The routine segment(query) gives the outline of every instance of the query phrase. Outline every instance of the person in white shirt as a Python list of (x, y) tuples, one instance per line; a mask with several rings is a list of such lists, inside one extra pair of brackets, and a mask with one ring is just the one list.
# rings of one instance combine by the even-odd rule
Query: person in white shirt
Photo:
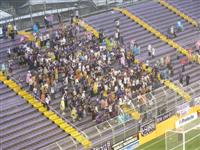
[(152, 56), (154, 59), (156, 51), (155, 48), (152, 48)]
[(151, 56), (152, 54), (152, 47), (150, 43), (147, 48), (148, 51), (148, 55)]

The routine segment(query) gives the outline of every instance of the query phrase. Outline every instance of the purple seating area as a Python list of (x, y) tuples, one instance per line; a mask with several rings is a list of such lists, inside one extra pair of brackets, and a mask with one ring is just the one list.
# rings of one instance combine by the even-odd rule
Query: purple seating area
[(168, 0), (167, 2), (179, 9), (179, 10), (183, 12), (194, 19), (200, 19), (200, 4), (198, 0), (190, 0), (186, 1), (174, 0)]
[[(0, 119), (0, 134), (1, 142), (0, 149), (7, 150), (31, 150), (37, 150), (50, 144), (58, 141), (67, 137), (67, 134), (65, 133), (58, 127), (48, 120), (36, 110), (27, 104), (25, 100), (18, 96), (4, 85), (0, 83), (0, 104), (1, 108)], [(140, 61), (144, 61), (148, 60), (152, 66), (156, 61), (165, 56), (170, 56), (174, 67), (174, 76), (170, 78), (175, 82), (179, 79), (179, 75), (182, 66), (176, 58), (176, 50), (171, 47), (157, 38), (151, 33), (142, 28), (142, 27), (120, 13), (115, 11), (109, 11), (82, 19), (98, 30), (103, 29), (107, 36), (113, 36), (115, 31), (115, 19), (119, 18), (121, 23), (120, 27), (120, 31), (126, 44), (128, 44), (131, 40), (135, 39), (141, 47), (141, 55), (137, 56)], [(195, 51), (194, 42), (198, 38), (199, 34), (192, 25), (191, 25), (178, 16), (174, 14), (164, 7), (157, 3), (150, 1), (142, 4), (129, 7), (126, 8), (135, 14), (161, 32), (165, 34), (169, 26), (176, 23), (179, 19), (182, 21), (185, 27), (185, 31), (178, 34), (178, 38), (173, 39), (184, 48), (193, 48)], [(191, 17), (200, 18), (200, 4), (198, 1), (188, 0), (190, 1), (169, 0), (169, 2)], [(0, 40), (0, 65), (8, 60), (7, 53), (8, 48), (16, 46), (19, 42), (19, 37), (15, 41), (11, 42), (8, 40)], [(190, 81), (192, 83), (200, 81), (200, 65), (194, 64), (186, 64), (184, 75), (189, 74), (191, 78)], [(12, 78), (18, 79), (20, 75), (21, 80), (20, 84), (26, 89), (28, 88), (25, 82), (25, 78), (28, 68), (24, 67), (20, 68), (17, 64), (14, 64), (14, 70), (12, 74)], [(73, 123), (80, 129), (89, 131), (89, 128), (95, 125), (96, 123), (91, 121), (91, 116), (88, 116), (80, 121)], [(51, 103), (50, 107), (51, 107), (60, 113), (60, 102), (62, 94), (61, 90), (57, 89), (55, 98)], [(156, 50), (156, 54), (154, 58), (149, 57), (148, 54), (147, 47), (150, 43)], [(68, 113), (64, 116), (71, 121), (69, 118), (70, 114)], [(67, 146), (66, 141), (62, 144)], [(59, 84), (59, 88), (64, 85)]]
[(15, 93), (2, 84), (0, 84), (0, 103), (1, 107), (0, 122), (0, 128), (1, 146), (0, 148), (4, 150), (12, 150), (31, 149), (36, 150), (47, 145), (51, 143), (59, 140), (66, 137), (67, 136), (65, 132), (64, 132), (58, 127), (50, 121), (30, 105), (23, 99), (15, 94)]

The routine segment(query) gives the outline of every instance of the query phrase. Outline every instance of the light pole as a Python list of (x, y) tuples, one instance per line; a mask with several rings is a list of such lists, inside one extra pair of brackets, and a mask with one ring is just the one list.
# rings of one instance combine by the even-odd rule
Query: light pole
[(75, 6), (75, 16), (77, 20), (79, 17), (79, 10), (78, 6), (79, 6), (76, 2), (74, 6)]
[(33, 23), (32, 12), (32, 6), (29, 0), (29, 7), (30, 13), (31, 23), (33, 27)]

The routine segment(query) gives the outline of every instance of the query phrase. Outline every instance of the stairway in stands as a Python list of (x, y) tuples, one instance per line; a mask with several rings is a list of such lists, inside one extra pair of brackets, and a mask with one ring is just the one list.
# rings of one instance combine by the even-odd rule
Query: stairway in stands
[(17, 95), (16, 94), (16, 93), (7, 88), (5, 85), (0, 83), (0, 104), (1, 108), (0, 119), (0, 136), (1, 142), (0, 149), (5, 150), (30, 150), (30, 148), (33, 150), (37, 150), (40, 148), (50, 144), (50, 143), (55, 142), (64, 138), (68, 135), (64, 132), (57, 126), (45, 117), (23, 99)]

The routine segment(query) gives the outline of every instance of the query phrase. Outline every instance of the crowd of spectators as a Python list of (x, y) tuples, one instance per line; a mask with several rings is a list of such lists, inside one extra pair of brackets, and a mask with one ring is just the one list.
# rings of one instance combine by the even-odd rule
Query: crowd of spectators
[[(131, 41), (129, 46), (126, 46), (114, 37), (105, 37), (103, 33), (99, 40), (90, 33), (91, 32), (83, 31), (77, 24), (73, 23), (69, 25), (62, 24), (56, 29), (50, 27), (43, 33), (39, 31), (39, 27), (35, 25), (34, 30), (35, 42), (25, 42), (21, 45), (8, 50), (9, 61), (8, 62), (8, 68), (9, 72), (12, 72), (12, 65), (18, 62), (19, 66), (27, 66), (29, 70), (26, 75), (25, 81), (28, 86), (30, 91), (48, 108), (55, 99), (60, 98), (60, 110), (63, 115), (70, 114), (71, 119), (75, 122), (89, 115), (98, 123), (102, 122), (118, 115), (123, 112), (121, 108), (122, 105), (127, 104), (133, 108), (141, 105), (148, 105), (148, 100), (144, 97), (145, 93), (149, 92), (158, 87), (159, 83), (157, 77), (159, 72), (162, 79), (168, 79), (172, 76), (174, 71), (172, 63), (169, 56), (160, 58), (153, 66), (153, 70), (152, 73), (145, 72), (141, 64), (134, 64), (135, 56), (140, 54), (140, 47), (136, 41)], [(147, 48), (150, 59), (156, 57), (156, 50), (150, 43)], [(146, 63), (146, 67), (152, 66), (147, 59)], [(132, 101), (136, 97), (138, 97), (138, 101), (133, 104)], [(2, 64), (2, 69), (5, 73), (6, 65)]]
[[(147, 73), (142, 69), (141, 64), (133, 65), (134, 53), (126, 49), (124, 45), (118, 44), (115, 39), (111, 37), (100, 39), (95, 38), (92, 34), (86, 31), (82, 31), (77, 24), (72, 24), (68, 26), (64, 25), (56, 30), (49, 30), (44, 33), (39, 33), (35, 34), (35, 42), (26, 42), (22, 45), (8, 51), (9, 55), (9, 62), (18, 62), (20, 66), (28, 66), (29, 70), (26, 76), (26, 83), (33, 94), (40, 99), (40, 101), (48, 107), (55, 99), (59, 97), (57, 93), (61, 90), (60, 109), (63, 115), (69, 112), (73, 121), (80, 120), (90, 114), (95, 121), (99, 123), (116, 116), (121, 113), (121, 106), (124, 104), (131, 104), (131, 100), (136, 97), (143, 95), (156, 87), (157, 79), (154, 74)], [(10, 63), (8, 67), (11, 72), (12, 70), (12, 63)], [(145, 104), (147, 100), (142, 100), (137, 102)]]

